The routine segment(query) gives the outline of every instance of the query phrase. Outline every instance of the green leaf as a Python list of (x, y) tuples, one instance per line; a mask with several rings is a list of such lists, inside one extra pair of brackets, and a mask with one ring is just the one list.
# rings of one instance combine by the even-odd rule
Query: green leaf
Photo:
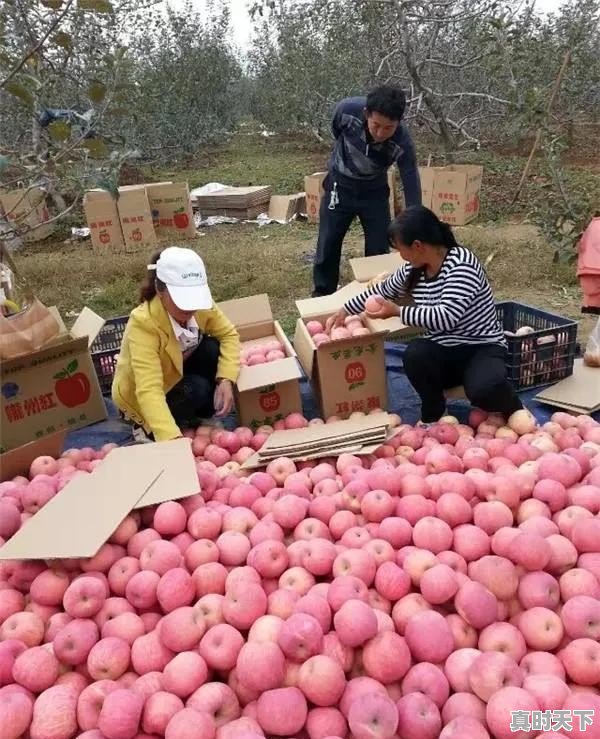
[(63, 141), (68, 140), (71, 136), (71, 125), (67, 122), (58, 120), (49, 124), (48, 129), (51, 139), (55, 141)]
[(53, 378), (54, 379), (56, 380), (65, 379), (67, 376), (66, 372), (63, 369), (62, 371), (54, 375)]
[(19, 98), (29, 106), (33, 106), (33, 97), (30, 91), (18, 82), (14, 80), (11, 80), (6, 84), (4, 89), (13, 95)]
[(106, 191), (110, 193), (114, 200), (118, 200), (119, 196), (118, 186), (116, 182), (112, 180), (104, 179), (98, 182), (97, 187)]
[(112, 4), (107, 0), (78, 0), (78, 7), (82, 10), (89, 10), (102, 13), (112, 13), (113, 9)]
[(55, 44), (67, 50), (71, 49), (73, 45), (72, 40), (72, 36), (64, 31), (59, 31), (53, 36), (53, 40)]
[(106, 93), (107, 89), (105, 85), (101, 81), (97, 80), (92, 80), (89, 85), (87, 93), (90, 100), (95, 103), (99, 104), (104, 100)]
[(73, 361), (68, 364), (66, 370), (69, 375), (73, 374), (78, 368), (78, 361), (79, 360), (75, 359)]
[(99, 138), (90, 138), (82, 141), (81, 146), (86, 149), (87, 149), (91, 157), (95, 159), (99, 159), (106, 158), (108, 151), (107, 147), (103, 139)]
[(41, 4), (49, 8), (54, 10), (58, 10), (62, 7), (63, 3), (63, 0), (40, 0)]

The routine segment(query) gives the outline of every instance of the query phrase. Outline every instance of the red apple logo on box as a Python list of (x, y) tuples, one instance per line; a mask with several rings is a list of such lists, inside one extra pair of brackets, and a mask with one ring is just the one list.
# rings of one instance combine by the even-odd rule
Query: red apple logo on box
[(75, 359), (67, 365), (67, 367), (55, 375), (53, 379), (57, 381), (55, 384), (55, 392), (58, 399), (64, 406), (71, 408), (85, 403), (89, 400), (91, 393), (91, 386), (88, 378), (83, 372), (77, 372), (78, 368), (78, 361)]

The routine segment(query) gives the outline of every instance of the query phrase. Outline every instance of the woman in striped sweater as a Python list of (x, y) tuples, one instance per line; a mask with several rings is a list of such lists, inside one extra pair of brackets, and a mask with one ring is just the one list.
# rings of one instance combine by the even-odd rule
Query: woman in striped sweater
[(462, 384), (468, 398), (473, 405), (487, 411), (501, 414), (506, 418), (523, 407), (518, 396), (506, 378), (505, 360), (506, 344), (502, 329), (497, 319), (493, 295), (483, 267), (473, 253), (457, 243), (450, 227), (439, 220), (431, 210), (420, 205), (407, 209), (389, 225), (390, 245), (398, 251), (406, 263), (390, 276), (347, 302), (342, 310), (329, 319), (329, 325), (340, 325), (348, 315), (365, 312), (372, 318), (399, 317), (404, 324), (425, 329), (425, 336), (409, 342), (404, 355), (404, 367), (408, 378), (420, 397), (422, 404), (422, 422), (429, 423), (437, 421), (444, 415), (446, 406), (444, 390)]

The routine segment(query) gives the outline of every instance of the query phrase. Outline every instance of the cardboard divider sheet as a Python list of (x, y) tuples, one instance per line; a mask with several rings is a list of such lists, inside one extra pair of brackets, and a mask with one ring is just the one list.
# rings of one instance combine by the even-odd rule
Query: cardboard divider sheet
[(127, 447), (112, 451), (92, 474), (77, 476), (58, 494), (54, 497), (11, 538), (0, 550), (0, 559), (44, 559), (93, 557), (137, 502), (146, 494), (163, 470), (159, 464), (139, 466), (132, 475), (131, 457), (127, 455)]
[[(177, 500), (196, 494), (201, 491), (190, 441), (186, 439), (176, 439), (168, 442), (160, 442), (160, 461), (164, 468), (164, 473), (160, 475), (147, 493), (136, 503), (135, 508), (139, 508), (162, 503), (171, 500)], [(131, 448), (137, 455), (136, 463), (143, 464), (151, 464), (158, 451), (154, 444), (143, 444)]]
[(0, 559), (57, 559), (93, 557), (125, 517), (132, 509), (192, 495), (198, 492), (199, 486), (190, 442), (186, 439), (117, 448), (110, 452), (102, 463), (91, 474), (77, 476), (55, 496), (12, 537), (0, 550)]
[(286, 456), (292, 459), (303, 460), (343, 453), (369, 454), (384, 443), (390, 432), (388, 414), (384, 412), (366, 416), (360, 419), (340, 421), (329, 424), (317, 425), (302, 429), (281, 431), (274, 432), (261, 449), (244, 463), (243, 468), (254, 468), (280, 456)]
[(536, 400), (543, 403), (560, 407), (566, 406), (575, 410), (579, 410), (583, 413), (593, 413), (600, 405), (600, 369), (586, 366), (581, 358), (574, 362), (573, 374), (550, 387), (544, 389), (535, 396)]

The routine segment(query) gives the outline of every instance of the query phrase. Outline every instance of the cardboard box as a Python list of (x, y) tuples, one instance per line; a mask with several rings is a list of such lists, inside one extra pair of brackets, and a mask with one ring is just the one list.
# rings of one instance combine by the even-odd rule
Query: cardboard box
[(308, 320), (324, 321), (341, 307), (348, 298), (363, 291), (365, 286), (354, 281), (332, 295), (297, 301), (296, 303), (300, 316), (296, 325), (294, 344), (299, 360), (307, 376), (311, 381), (323, 417), (337, 416), (344, 420), (356, 411), (368, 412), (377, 408), (386, 410), (388, 401), (384, 349), (384, 340), (388, 334), (387, 327), (377, 326), (369, 319), (365, 319), (365, 324), (371, 331), (371, 335), (322, 344), (317, 349), (305, 325)]
[[(323, 182), (328, 172), (317, 172), (305, 177), (304, 181), (305, 189), (305, 203), (307, 219), (309, 223), (319, 223), (319, 217), (321, 200), (324, 194)], [(390, 214), (392, 219), (395, 217), (395, 185), (397, 168), (395, 166), (389, 168), (387, 177), (390, 190), (389, 199)]]
[(401, 267), (405, 262), (397, 251), (392, 251), (388, 254), (379, 255), (368, 257), (362, 257), (350, 259), (350, 266), (355, 280), (361, 283), (367, 283), (375, 279), (391, 274)]
[(187, 182), (165, 182), (146, 184), (146, 190), (151, 212), (153, 225), (157, 236), (163, 238), (188, 239), (196, 236), (196, 232), (191, 201)]
[(23, 445), (5, 453), (0, 455), (0, 481), (10, 480), (16, 476), (21, 475), (28, 475), (31, 464), (36, 457), (48, 455), (58, 459), (64, 450), (64, 444), (66, 436), (66, 431), (62, 430), (54, 433), (32, 442)]
[(55, 223), (46, 224), (50, 217), (46, 202), (46, 194), (39, 186), (29, 189), (18, 189), (7, 191), (0, 191), (0, 209), (8, 222), (20, 231), (24, 231), (21, 237), (27, 243), (39, 241), (48, 238), (55, 230)]
[(268, 216), (271, 220), (289, 222), (295, 216), (305, 211), (306, 205), (306, 201), (305, 192), (289, 195), (275, 195), (271, 197), (269, 205)]
[(319, 223), (319, 219), (320, 203), (324, 193), (323, 182), (328, 172), (316, 172), (311, 175), (305, 176), (304, 180), (305, 194), (305, 201), (306, 213), (308, 222), (314, 224)]
[(145, 185), (119, 187), (119, 198), (117, 205), (124, 242), (124, 248), (125, 252), (138, 251), (142, 248), (157, 248), (157, 240), (153, 225), (151, 210)]
[(110, 452), (99, 466), (90, 474), (75, 477), (16, 533), (0, 550), (0, 559), (43, 560), (93, 557), (108, 539), (126, 515), (133, 509), (190, 496), (200, 492), (190, 441), (184, 438), (171, 441), (117, 448)]
[(83, 201), (83, 207), (90, 232), (92, 247), (95, 253), (103, 254), (122, 251), (125, 245), (116, 201), (108, 191), (100, 189), (94, 189), (86, 192)]
[(0, 362), (1, 390), (0, 407), (0, 452), (6, 452), (61, 430), (74, 430), (107, 419), (106, 410), (90, 354), (89, 349), (105, 321), (88, 309), (84, 309), (69, 333), (64, 331), (46, 346), (34, 352), (5, 361)]
[(278, 340), (283, 346), (286, 357), (266, 364), (241, 367), (235, 391), (237, 410), (242, 424), (254, 428), (264, 425), (270, 425), (294, 412), (302, 412), (302, 405), (299, 381), (302, 374), (295, 351), (278, 322), (274, 320), (267, 294), (263, 294), (219, 303), (219, 307), (236, 327), (243, 345), (261, 344), (270, 340)]
[(421, 180), (424, 205), (434, 211), (442, 221), (452, 225), (465, 225), (474, 220), (479, 214), (480, 204), (479, 196), (482, 183), (483, 167), (474, 165), (453, 165), (445, 167), (425, 167), (419, 168)]

